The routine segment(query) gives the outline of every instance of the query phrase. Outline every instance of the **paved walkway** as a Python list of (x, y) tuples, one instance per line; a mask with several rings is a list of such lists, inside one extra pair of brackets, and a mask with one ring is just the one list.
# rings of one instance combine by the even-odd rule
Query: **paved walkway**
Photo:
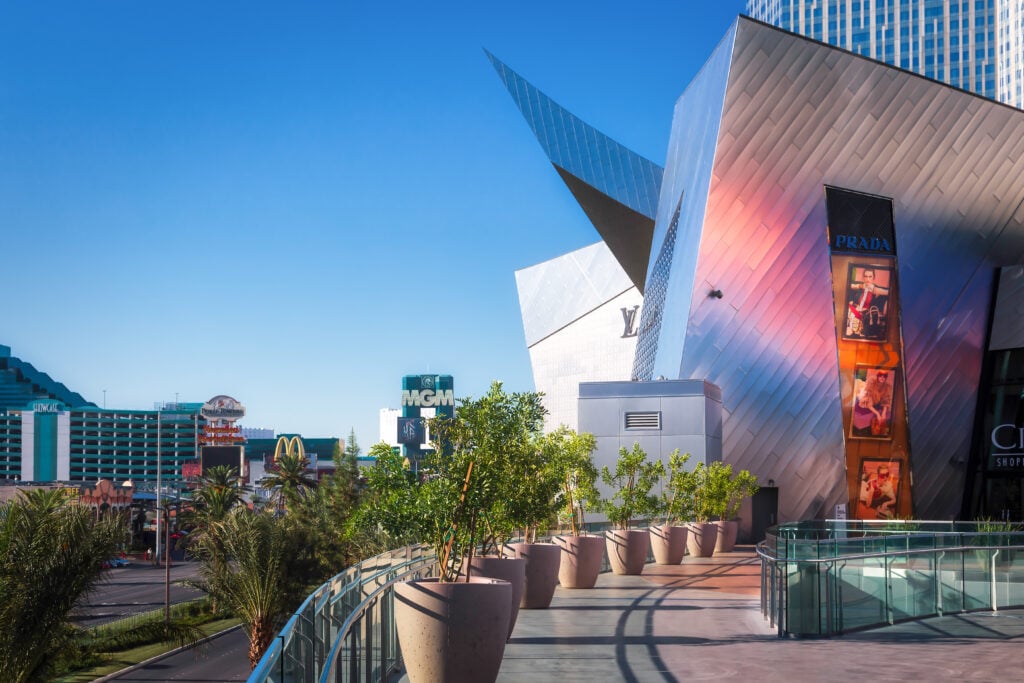
[(949, 616), (894, 626), (831, 639), (780, 639), (761, 617), (759, 605), (760, 562), (749, 548), (720, 557), (701, 559), (687, 557), (681, 565), (670, 567), (648, 565), (642, 577), (626, 577), (603, 574), (594, 590), (558, 590), (549, 610), (521, 610), (515, 631), (507, 647), (498, 683), (546, 683), (570, 681), (674, 682), (721, 679), (756, 681), (901, 681), (940, 680), (1003, 681), (1020, 679), (1024, 611)]

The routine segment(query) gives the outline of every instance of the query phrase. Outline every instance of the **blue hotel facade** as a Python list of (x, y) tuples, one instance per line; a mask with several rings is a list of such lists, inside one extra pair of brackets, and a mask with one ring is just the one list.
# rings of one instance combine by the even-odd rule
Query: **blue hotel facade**
[(116, 482), (156, 482), (158, 468), (163, 482), (171, 486), (182, 480), (183, 466), (200, 458), (200, 436), (206, 423), (200, 412), (204, 403), (167, 404), (155, 410), (125, 410), (100, 408), (30, 364), (12, 355), (9, 347), (0, 345), (0, 480), (11, 482), (95, 482), (103, 478)]

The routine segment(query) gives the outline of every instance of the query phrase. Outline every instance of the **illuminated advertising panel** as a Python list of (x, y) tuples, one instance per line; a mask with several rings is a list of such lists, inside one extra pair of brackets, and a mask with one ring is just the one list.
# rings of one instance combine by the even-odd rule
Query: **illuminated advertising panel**
[[(907, 420), (902, 341), (899, 325), (899, 300), (895, 229), (891, 199), (826, 186), (829, 241), (846, 460), (851, 509), (860, 520), (911, 516), (909, 424)], [(865, 498), (868, 479), (875, 492), (884, 479), (885, 494)]]

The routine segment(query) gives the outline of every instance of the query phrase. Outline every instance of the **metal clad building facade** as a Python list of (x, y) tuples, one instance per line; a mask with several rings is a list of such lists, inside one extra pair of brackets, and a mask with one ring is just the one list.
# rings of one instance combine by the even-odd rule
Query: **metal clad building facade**
[[(780, 520), (830, 516), (838, 503), (856, 505), (868, 478), (898, 472), (899, 501), (885, 514), (948, 519), (960, 515), (971, 459), (985, 436), (977, 425), (979, 404), (988, 401), (985, 387), (986, 346), (999, 268), (1024, 264), (1024, 112), (902, 70), (741, 17), (677, 103), (649, 258), (633, 379), (701, 379), (721, 387), (723, 404), (723, 460), (780, 485)], [(887, 254), (838, 257), (831, 247), (827, 191), (888, 207), (893, 243)], [(844, 294), (872, 286), (861, 281), (877, 269), (885, 275), (883, 314), (890, 323), (885, 344), (843, 328)], [(869, 429), (855, 426), (854, 417), (869, 404), (887, 416)], [(888, 397), (866, 401), (868, 384), (892, 375)]]
[[(536, 391), (543, 392), (543, 403), (548, 412), (545, 418), (545, 430), (550, 431), (563, 424), (575, 428), (578, 421), (579, 386), (581, 382), (628, 379), (633, 361), (643, 297), (604, 243), (597, 243), (543, 263), (516, 272), (516, 280)], [(586, 346), (587, 353), (579, 353), (580, 346)]]
[(747, 0), (747, 10), (751, 17), (799, 34), (842, 48), (1017, 107), (1024, 107), (1024, 81), (1021, 70), (1024, 59), (1024, 0), (904, 0), (900, 2), (859, 0)]

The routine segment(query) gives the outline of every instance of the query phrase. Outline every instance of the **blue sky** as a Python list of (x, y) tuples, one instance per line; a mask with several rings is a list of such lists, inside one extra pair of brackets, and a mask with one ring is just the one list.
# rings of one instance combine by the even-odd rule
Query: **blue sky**
[(403, 374), (452, 373), (457, 396), (480, 395), (494, 378), (513, 390), (533, 389), (513, 272), (599, 240), (596, 232), (552, 169), (482, 51), (486, 48), (579, 117), (632, 149), (663, 164), (674, 103), (745, 3), (569, 1), (513, 3), (167, 2), (71, 1), (0, 4), (0, 225), (2, 236), (0, 343), (95, 403), (121, 408), (152, 408), (155, 401), (201, 401), (225, 392), (247, 405), (246, 425), (316, 436), (347, 436), (353, 426), (364, 450), (378, 438), (378, 409), (398, 405)]

